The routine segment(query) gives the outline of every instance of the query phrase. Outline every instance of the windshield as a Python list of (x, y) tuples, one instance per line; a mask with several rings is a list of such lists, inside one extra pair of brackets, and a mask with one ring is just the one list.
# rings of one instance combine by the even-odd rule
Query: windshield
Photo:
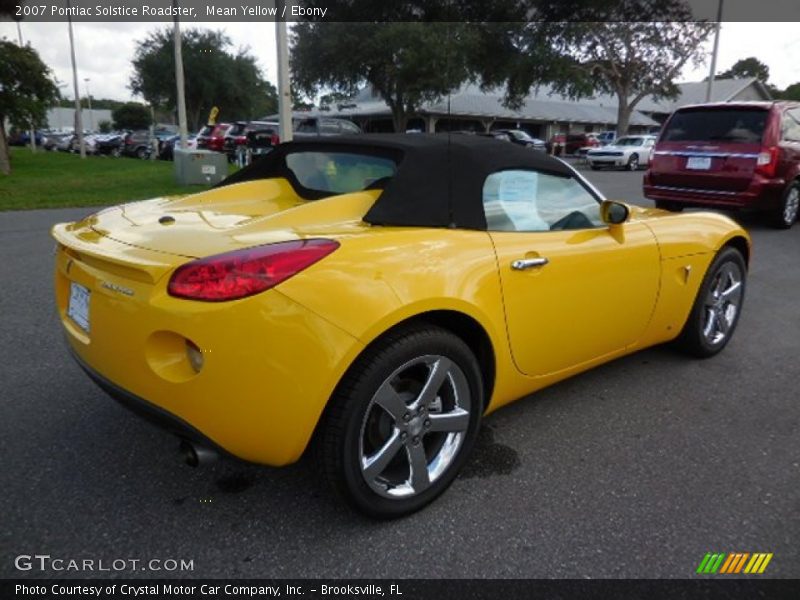
[(312, 190), (340, 194), (364, 190), (377, 180), (393, 176), (396, 170), (396, 164), (393, 160), (372, 155), (341, 152), (296, 152), (286, 155), (286, 165), (302, 186)]
[(622, 146), (641, 146), (643, 143), (643, 138), (625, 137), (617, 140), (613, 145)]
[(676, 113), (669, 122), (661, 141), (720, 141), (738, 143), (757, 143), (761, 141), (767, 121), (768, 111), (760, 109), (741, 108), (719, 109), (700, 108), (680, 111)]
[(517, 139), (529, 141), (533, 139), (524, 131), (520, 130), (510, 130), (510, 134)]

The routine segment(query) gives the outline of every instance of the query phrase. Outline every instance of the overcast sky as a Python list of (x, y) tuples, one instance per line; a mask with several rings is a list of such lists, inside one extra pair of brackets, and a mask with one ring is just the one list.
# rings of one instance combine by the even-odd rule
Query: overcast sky
[[(80, 94), (84, 96), (87, 77), (92, 97), (125, 100), (133, 98), (127, 86), (131, 75), (131, 64), (136, 42), (160, 25), (151, 23), (74, 23)], [(800, 28), (797, 23), (723, 23), (720, 40), (718, 71), (725, 70), (739, 59), (754, 56), (770, 67), (770, 82), (781, 89), (800, 80)], [(59, 81), (67, 84), (62, 90), (62, 95), (74, 98), (69, 52), (67, 23), (30, 23), (22, 22), (22, 36), (35, 47), (45, 62), (51, 67)], [(202, 23), (195, 26), (224, 30), (232, 40), (235, 47), (248, 47), (256, 58), (267, 79), (276, 82), (275, 24), (265, 23)], [(701, 80), (707, 75), (710, 58), (702, 68), (686, 68), (682, 77), (683, 81)], [(0, 36), (17, 41), (17, 32), (15, 22), (0, 22)]]

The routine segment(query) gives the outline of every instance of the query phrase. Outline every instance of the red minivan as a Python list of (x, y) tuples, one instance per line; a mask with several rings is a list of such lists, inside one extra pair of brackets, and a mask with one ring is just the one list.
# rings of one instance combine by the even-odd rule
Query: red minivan
[(768, 212), (772, 223), (778, 228), (789, 228), (797, 219), (800, 206), (800, 104), (789, 102), (736, 102), (686, 106), (677, 110), (665, 122), (654, 148), (650, 166), (644, 177), (644, 196), (654, 200), (657, 207), (678, 212), (686, 206), (753, 209)]

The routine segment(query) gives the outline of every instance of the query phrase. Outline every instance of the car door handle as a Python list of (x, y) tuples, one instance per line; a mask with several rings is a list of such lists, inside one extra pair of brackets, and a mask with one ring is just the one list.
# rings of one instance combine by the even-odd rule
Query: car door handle
[(545, 266), (549, 263), (548, 259), (544, 257), (539, 257), (535, 258), (527, 259), (522, 259), (514, 260), (511, 264), (512, 269), (517, 270), (523, 270)]

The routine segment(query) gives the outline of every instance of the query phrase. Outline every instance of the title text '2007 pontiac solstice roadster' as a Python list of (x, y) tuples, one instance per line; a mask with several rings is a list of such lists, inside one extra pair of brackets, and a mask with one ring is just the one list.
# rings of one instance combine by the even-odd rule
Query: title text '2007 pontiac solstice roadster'
[(311, 444), (319, 453), (320, 469), (344, 498), (361, 511), (376, 517), (396, 517), (421, 508), (447, 489), (468, 457), (483, 415), (552, 383), (641, 348), (673, 341), (695, 356), (710, 357), (727, 345), (740, 316), (750, 250), (749, 235), (728, 218), (708, 213), (676, 214), (609, 201), (564, 162), (525, 148), (481, 137), (448, 135), (365, 135), (286, 143), (209, 191), (175, 199), (164, 198), (122, 205), (53, 229), (57, 247), (55, 287), (59, 313), (73, 356), (100, 386), (126, 405), (162, 423), (188, 441), (195, 452), (220, 451), (248, 461), (277, 466), (295, 462)]

